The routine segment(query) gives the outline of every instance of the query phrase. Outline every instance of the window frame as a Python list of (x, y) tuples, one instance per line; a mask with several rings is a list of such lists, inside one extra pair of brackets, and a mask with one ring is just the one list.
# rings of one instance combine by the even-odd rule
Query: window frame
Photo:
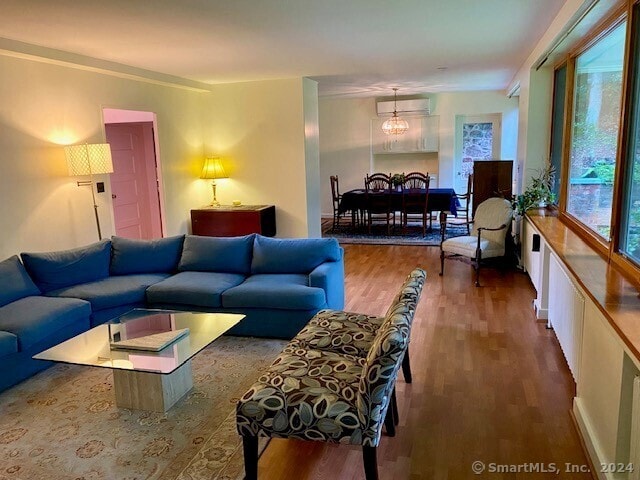
[[(631, 5), (639, 0), (629, 0), (621, 4), (607, 17), (597, 25), (568, 53), (565, 101), (563, 151), (559, 208), (559, 218), (586, 241), (593, 248), (610, 262), (619, 237), (618, 229), (621, 205), (621, 192), (619, 178), (624, 169), (623, 160), (623, 138), (625, 134), (626, 104), (628, 93), (628, 70), (631, 23)], [(567, 201), (569, 185), (570, 161), (573, 133), (575, 82), (576, 64), (578, 56), (593, 46), (627, 20), (622, 76), (620, 119), (616, 150), (616, 162), (611, 212), (611, 231), (609, 239), (604, 239), (573, 215), (567, 211)]]
[[(639, 40), (640, 34), (640, 0), (628, 0), (626, 14), (628, 24), (625, 49), (622, 108), (622, 119), (620, 139), (620, 164), (616, 169), (614, 184), (614, 199), (616, 203), (615, 216), (615, 228), (612, 228), (612, 244), (610, 250), (610, 260), (613, 265), (618, 267), (626, 275), (635, 279), (636, 283), (640, 283), (640, 263), (636, 262), (625, 253), (620, 251), (620, 245), (623, 209), (625, 201), (624, 197), (626, 184), (629, 180), (629, 162), (634, 160), (629, 154), (629, 147), (631, 136), (635, 134), (630, 128), (634, 111), (640, 117), (640, 93), (632, 91), (637, 77), (640, 73), (640, 60), (632, 61), (632, 48), (637, 45), (636, 56), (640, 54), (640, 44)], [(632, 105), (634, 94), (638, 94), (635, 99), (637, 104), (634, 109)]]

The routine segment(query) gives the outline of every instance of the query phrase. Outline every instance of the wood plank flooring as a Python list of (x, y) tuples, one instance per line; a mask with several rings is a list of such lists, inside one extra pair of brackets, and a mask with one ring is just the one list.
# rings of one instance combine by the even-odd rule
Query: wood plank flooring
[[(412, 384), (406, 384), (400, 374), (397, 387), (401, 423), (395, 438), (383, 435), (378, 454), (380, 479), (452, 479), (485, 478), (497, 479), (552, 478), (589, 479), (590, 473), (565, 473), (565, 464), (585, 465), (587, 461), (569, 413), (576, 389), (553, 332), (535, 319), (531, 305), (535, 292), (525, 273), (485, 269), (480, 289), (473, 286), (472, 267), (461, 262), (447, 261), (444, 277), (439, 277), (439, 249), (433, 247), (345, 245), (347, 310), (383, 315), (407, 273), (417, 266), (425, 268), (428, 277), (415, 318), (411, 340)], [(286, 479), (343, 480), (364, 478), (361, 449), (357, 447), (274, 439), (259, 460), (259, 478), (263, 480)], [(490, 464), (511, 465), (537, 463), (543, 471), (554, 463), (561, 473), (498, 473), (486, 471), (476, 476), (471, 469), (473, 461), (481, 461), (489, 468)]]

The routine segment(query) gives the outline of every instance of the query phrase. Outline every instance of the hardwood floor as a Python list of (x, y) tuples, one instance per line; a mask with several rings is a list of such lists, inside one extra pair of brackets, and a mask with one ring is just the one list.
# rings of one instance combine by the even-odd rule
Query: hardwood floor
[[(444, 277), (439, 277), (439, 250), (434, 247), (345, 245), (347, 310), (383, 315), (407, 273), (417, 266), (424, 268), (428, 276), (412, 328), (411, 353), (413, 384), (407, 385), (400, 374), (397, 385), (400, 419), (397, 435), (391, 439), (383, 433), (378, 454), (380, 479), (420, 479), (514, 478), (592, 478), (588, 473), (565, 473), (565, 464), (586, 465), (587, 461), (569, 414), (575, 392), (575, 386), (553, 332), (535, 320), (531, 304), (535, 293), (525, 273), (484, 270), (480, 288), (474, 287), (472, 267), (461, 262), (447, 261)], [(364, 473), (360, 447), (274, 439), (259, 460), (260, 479), (330, 480), (364, 479)], [(492, 473), (489, 465), (537, 464), (544, 473), (527, 473), (521, 465), (521, 473)], [(481, 475), (473, 475), (473, 461), (482, 461), (488, 469)], [(560, 469), (560, 474), (550, 473), (551, 464)]]

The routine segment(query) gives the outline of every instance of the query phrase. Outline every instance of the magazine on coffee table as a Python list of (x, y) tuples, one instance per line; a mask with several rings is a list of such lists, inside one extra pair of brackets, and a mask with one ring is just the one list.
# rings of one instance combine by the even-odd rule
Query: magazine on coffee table
[(183, 329), (175, 330), (153, 334), (115, 342), (110, 342), (111, 347), (115, 349), (153, 351), (157, 352), (163, 349), (180, 338), (189, 334), (189, 328), (185, 328)]

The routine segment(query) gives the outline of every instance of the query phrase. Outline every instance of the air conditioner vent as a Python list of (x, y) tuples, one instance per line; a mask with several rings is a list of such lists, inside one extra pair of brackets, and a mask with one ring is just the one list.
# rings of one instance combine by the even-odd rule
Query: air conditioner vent
[[(419, 98), (421, 99), (397, 100), (397, 112), (401, 113), (419, 115), (430, 115), (430, 98)], [(394, 110), (394, 100), (389, 101), (377, 101), (377, 116), (388, 116), (392, 114)]]

